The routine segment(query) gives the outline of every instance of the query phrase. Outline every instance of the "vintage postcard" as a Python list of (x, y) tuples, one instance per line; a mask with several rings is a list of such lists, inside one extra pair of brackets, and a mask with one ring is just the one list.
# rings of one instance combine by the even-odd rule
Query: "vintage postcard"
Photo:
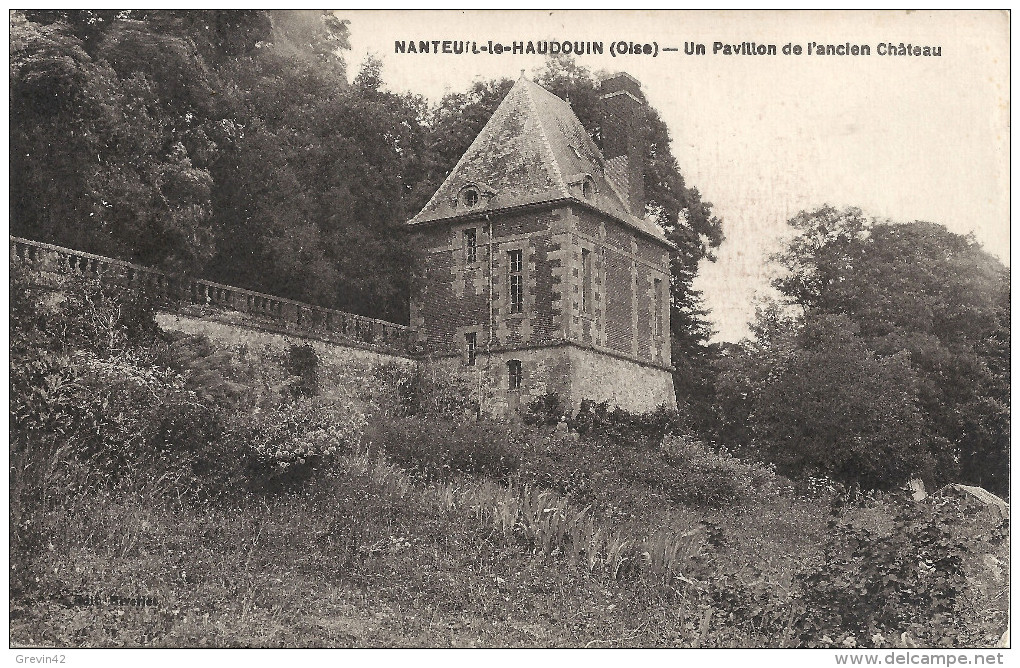
[[(196, 659), (187, 648), (669, 648), (653, 658), (707, 664), (746, 650), (792, 662), (1001, 665), (1010, 653), (1010, 15), (1008, 11), (294, 10), (31, 10), (9, 12), (10, 658), (19, 663), (111, 662), (143, 647), (158, 660)], [(335, 662), (365, 657), (302, 652), (293, 661)]]

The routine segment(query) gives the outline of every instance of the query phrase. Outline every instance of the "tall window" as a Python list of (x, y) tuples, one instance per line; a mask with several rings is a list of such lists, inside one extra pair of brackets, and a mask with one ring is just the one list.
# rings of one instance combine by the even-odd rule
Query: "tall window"
[(654, 333), (655, 337), (660, 337), (663, 333), (663, 306), (662, 283), (662, 279), (654, 279)]
[(476, 361), (477, 339), (477, 334), (474, 332), (465, 333), (465, 338), (467, 357), (467, 365), (474, 366)]
[(469, 263), (473, 263), (477, 261), (477, 241), (476, 228), (468, 228), (463, 231), (463, 237), (466, 262)]
[(593, 293), (592, 290), (592, 264), (591, 251), (587, 249), (582, 249), (581, 253), (582, 263), (582, 275), (581, 308), (582, 312), (587, 314), (592, 312)]
[(522, 364), (520, 360), (511, 360), (507, 362), (508, 370), (508, 390), (519, 390), (522, 384)]
[(512, 250), (508, 252), (508, 261), (510, 301), (510, 313), (521, 313), (523, 310), (523, 271), (522, 250)]

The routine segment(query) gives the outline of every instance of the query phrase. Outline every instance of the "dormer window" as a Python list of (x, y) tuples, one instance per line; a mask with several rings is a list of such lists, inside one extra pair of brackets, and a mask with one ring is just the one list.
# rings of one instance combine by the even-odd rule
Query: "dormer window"
[(461, 203), (467, 208), (473, 208), (477, 206), (480, 200), (479, 192), (475, 187), (464, 188), (461, 194)]
[(584, 179), (582, 186), (582, 194), (584, 198), (590, 200), (594, 198), (596, 193), (595, 181), (590, 177)]

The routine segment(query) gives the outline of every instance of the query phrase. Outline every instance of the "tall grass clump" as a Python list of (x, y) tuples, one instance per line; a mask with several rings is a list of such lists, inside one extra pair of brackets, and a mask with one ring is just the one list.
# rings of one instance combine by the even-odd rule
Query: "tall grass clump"
[(702, 563), (699, 558), (707, 548), (705, 532), (698, 528), (686, 531), (661, 530), (646, 534), (608, 528), (591, 511), (590, 507), (578, 509), (560, 494), (526, 485), (503, 486), (487, 480), (483, 483), (447, 483), (436, 487), (435, 497), (440, 507), (446, 510), (459, 509), (472, 514), (478, 522), (491, 528), (505, 539), (521, 543), (535, 554), (550, 559), (561, 559), (588, 572), (615, 580), (645, 576), (662, 585), (672, 587), (681, 583), (695, 585), (690, 575), (703, 576)]

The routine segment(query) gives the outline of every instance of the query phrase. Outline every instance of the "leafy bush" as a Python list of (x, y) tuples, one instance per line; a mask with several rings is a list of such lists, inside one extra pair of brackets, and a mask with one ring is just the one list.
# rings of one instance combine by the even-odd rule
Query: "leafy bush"
[(723, 436), (730, 444), (751, 444), (788, 476), (822, 475), (850, 486), (887, 490), (897, 487), (916, 474), (931, 480), (937, 467), (931, 446), (940, 442), (927, 440), (918, 391), (920, 379), (906, 349), (882, 356), (871, 349), (856, 324), (844, 315), (811, 315), (795, 326), (784, 325), (772, 334), (759, 333), (760, 342), (746, 344), (719, 361), (718, 394)]
[(524, 414), (523, 419), (526, 424), (539, 425), (555, 425), (562, 421), (567, 414), (567, 410), (558, 394), (554, 392), (548, 392), (529, 403)]
[(413, 416), (428, 416), (457, 421), (462, 420), (467, 416), (477, 416), (479, 409), (475, 389), (469, 381), (459, 373), (442, 368), (436, 364), (419, 363), (414, 365), (390, 364), (379, 367), (375, 372), (376, 377), (389, 389), (385, 396), (377, 397), (377, 402), (385, 413), (400, 417)]
[(153, 348), (152, 359), (154, 364), (172, 369), (182, 374), (185, 381), (185, 387), (196, 394), (201, 401), (223, 407), (233, 406), (250, 389), (234, 371), (230, 352), (216, 347), (203, 335), (175, 335), (166, 337), (171, 340), (157, 343)]
[(364, 416), (353, 406), (307, 400), (253, 412), (240, 411), (230, 416), (222, 438), (202, 458), (201, 469), (211, 490), (222, 492), (227, 491), (238, 482), (251, 491), (273, 493), (292, 489), (309, 479), (316, 470), (328, 468), (340, 454), (350, 453), (360, 445), (364, 429)]
[(156, 303), (143, 292), (115, 286), (90, 277), (71, 275), (62, 278), (57, 292), (63, 297), (45, 311), (41, 323), (46, 333), (63, 346), (85, 350), (104, 356), (153, 343), (160, 333), (155, 321)]
[(684, 436), (674, 435), (663, 440), (661, 449), (666, 462), (670, 465), (668, 474), (664, 472), (662, 484), (670, 499), (689, 505), (703, 507), (719, 507), (729, 504), (743, 503), (751, 499), (765, 497), (778, 493), (780, 486), (774, 467), (734, 457), (722, 449), (713, 450), (702, 442)]
[(567, 421), (570, 428), (587, 437), (602, 436), (619, 443), (659, 443), (666, 434), (680, 429), (680, 417), (676, 410), (665, 404), (648, 413), (633, 413), (618, 407), (610, 407), (609, 402), (594, 402), (590, 400), (583, 400), (577, 413)]
[(285, 368), (289, 374), (296, 377), (288, 383), (288, 388), (291, 394), (296, 397), (308, 397), (319, 394), (318, 379), (319, 357), (314, 348), (308, 344), (301, 345), (291, 344), (288, 349), (285, 364)]
[(954, 538), (947, 516), (940, 508), (921, 504), (901, 503), (891, 531), (879, 532), (834, 519), (830, 523), (830, 536), (825, 546), (823, 563), (800, 575), (802, 614), (797, 626), (801, 641), (808, 646), (882, 647), (902, 642), (904, 632), (922, 646), (966, 646), (958, 637), (962, 630), (958, 623), (957, 599), (966, 585), (963, 558), (967, 548), (959, 538)]
[(604, 514), (627, 498), (637, 502), (638, 497), (649, 492), (673, 502), (693, 507), (717, 507), (746, 504), (778, 494), (784, 484), (771, 467), (735, 458), (724, 451), (714, 451), (703, 443), (683, 436), (669, 435), (659, 444), (653, 444), (646, 439), (631, 441), (604, 436), (589, 436), (580, 441), (571, 436), (562, 438), (536, 430), (522, 434), (525, 455), (521, 468), (521, 477), (541, 487), (556, 490), (580, 505), (592, 505)]
[(486, 475), (504, 481), (519, 468), (520, 456), (511, 446), (509, 429), (505, 424), (489, 421), (465, 421), (460, 423), (416, 416), (394, 419), (377, 425), (374, 437), (388, 459), (425, 480), (449, 480), (455, 473)]

